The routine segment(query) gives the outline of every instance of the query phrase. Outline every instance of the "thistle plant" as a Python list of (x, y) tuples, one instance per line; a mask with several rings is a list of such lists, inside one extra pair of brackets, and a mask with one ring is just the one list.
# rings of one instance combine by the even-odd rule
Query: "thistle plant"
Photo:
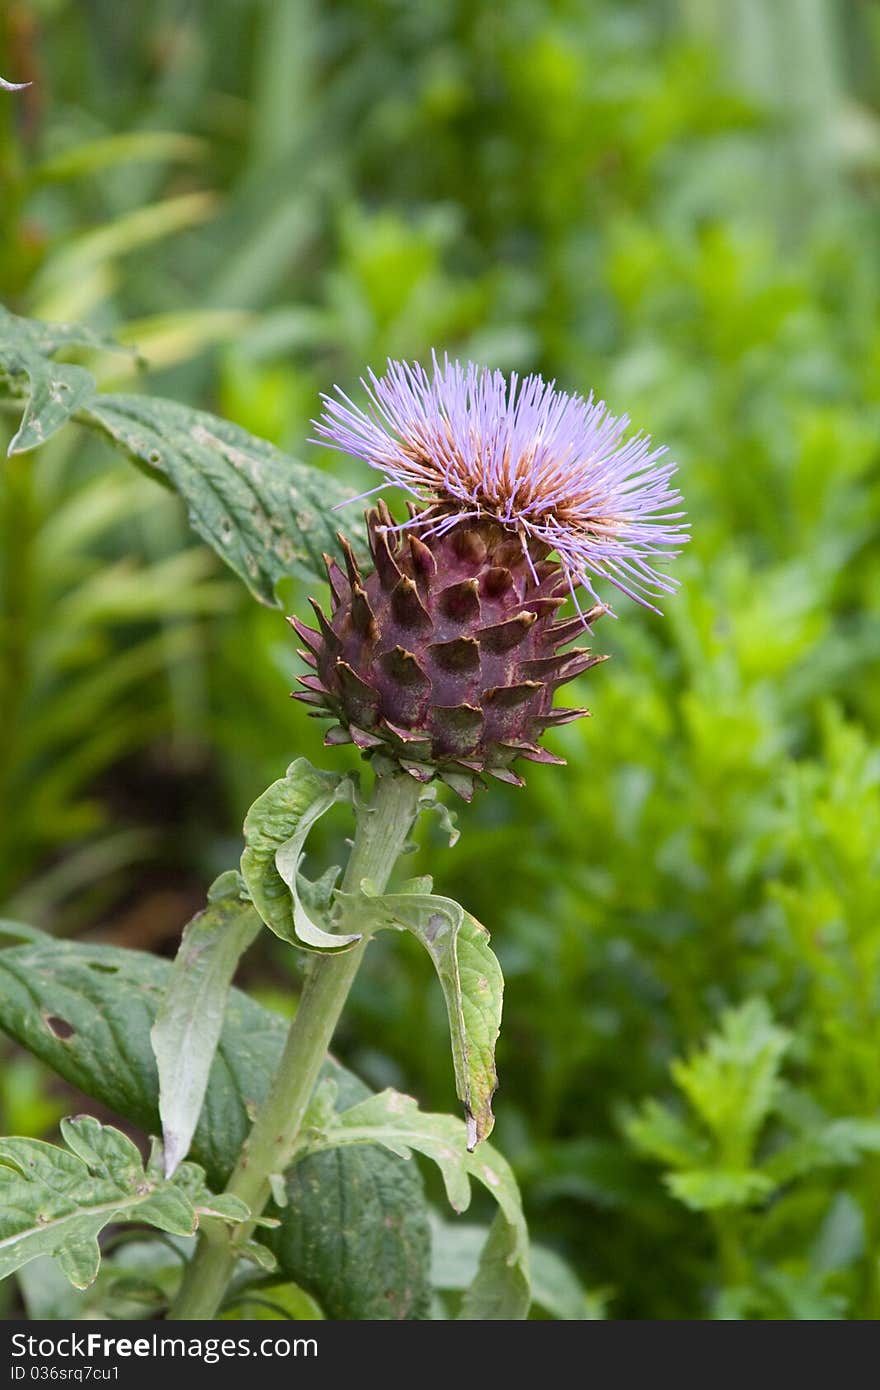
[[(295, 698), (328, 724), (325, 744), (354, 743), (371, 767), (365, 779), (296, 762), (257, 799), (245, 818), (242, 861), (213, 884), (205, 911), (187, 926), (174, 967), (110, 948), (49, 944), (30, 928), (9, 926), (26, 944), (0, 951), (5, 986), (0, 1024), (62, 1074), (146, 1130), (162, 1125), (147, 1166), (125, 1136), (90, 1119), (66, 1123), (68, 1153), (24, 1138), (0, 1142), (0, 1182), (13, 1198), (0, 1222), (0, 1275), (48, 1253), (80, 1288), (98, 1276), (100, 1229), (128, 1218), (199, 1238), (181, 1280), (161, 1291), (173, 1319), (204, 1319), (280, 1279), (336, 1316), (429, 1317), (424, 1196), (404, 1162), (415, 1150), (438, 1163), (454, 1210), (468, 1206), (471, 1179), (485, 1185), (500, 1207), (458, 1315), (469, 1318), (526, 1317), (530, 1305), (528, 1241), (513, 1174), (489, 1143), (503, 980), (485, 928), (427, 878), (391, 882), (420, 816), (438, 812), (453, 844), (458, 834), (437, 783), (466, 800), (494, 779), (520, 786), (522, 763), (564, 761), (541, 742), (547, 731), (587, 712), (554, 704), (556, 689), (604, 659), (580, 643), (608, 608), (608, 585), (651, 608), (674, 584), (658, 567), (686, 538), (672, 462), (598, 402), (558, 391), (535, 375), (522, 380), (457, 362), (397, 363), (365, 382), (364, 410), (340, 394), (325, 397), (318, 439), (364, 460), (408, 499), (409, 515), (398, 518), (382, 497), (358, 530), (359, 499), (226, 422), (148, 397), (100, 396), (86, 368), (52, 361), (57, 346), (97, 346), (91, 334), (7, 317), (0, 338), (0, 366), (11, 392), (28, 398), (12, 452), (36, 446), (72, 417), (97, 429), (186, 497), (194, 525), (262, 600), (271, 602), (281, 573), (327, 574), (330, 610), (313, 597), (317, 627), (291, 617), (305, 666)], [(390, 1090), (372, 1096), (327, 1054), (370, 938), (388, 928), (412, 933), (429, 953), (445, 997), (461, 1118), (421, 1113), (413, 1099)], [(290, 1030), (229, 988), (238, 960), (264, 926), (306, 958), (303, 986)], [(336, 805), (348, 808), (356, 824), (347, 865), (314, 880), (303, 872), (308, 836), (316, 821)], [(343, 1294), (332, 1253), (342, 1241), (347, 1269), (366, 1265), (372, 1286), (358, 1302)], [(393, 1213), (373, 1209), (363, 1193), (392, 1189)], [(349, 1215), (342, 1230), (332, 1197), (341, 1182)], [(101, 1053), (125, 1040), (124, 1066)], [(77, 1163), (76, 1182), (54, 1181)]]
[[(390, 362), (386, 376), (365, 381), (371, 412), (328, 396), (318, 430), (321, 440), (360, 456), (410, 496), (410, 520), (396, 526), (384, 502), (367, 517), (372, 571), (365, 579), (350, 546), (344, 543), (346, 572), (327, 558), (334, 613), (329, 621), (317, 603), (318, 632), (291, 620), (309, 650), (300, 653), (317, 674), (302, 677), (296, 698), (335, 717), (326, 742), (354, 741), (383, 773), (399, 766), (423, 783), (438, 776), (468, 801), (482, 773), (521, 786), (515, 761), (563, 762), (538, 742), (546, 729), (588, 714), (584, 708), (553, 708), (554, 690), (605, 659), (582, 647), (569, 648), (608, 608), (592, 584), (601, 577), (651, 608), (650, 595), (672, 590), (673, 582), (655, 569), (656, 558), (675, 553), (682, 540), (680, 497), (669, 484), (676, 467), (642, 435), (626, 439), (628, 419), (611, 417), (602, 403), (559, 392), (535, 375), (523, 380), (435, 358), (431, 375), (418, 364)], [(561, 622), (557, 615), (570, 595), (577, 612)], [(578, 601), (581, 588), (592, 601), (585, 612)]]

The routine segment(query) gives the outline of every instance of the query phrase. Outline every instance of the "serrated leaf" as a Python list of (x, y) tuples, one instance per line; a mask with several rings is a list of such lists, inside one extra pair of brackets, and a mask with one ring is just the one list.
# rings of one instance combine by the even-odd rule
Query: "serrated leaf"
[(25, 398), (24, 415), (8, 449), (9, 455), (23, 453), (44, 443), (93, 398), (97, 384), (91, 373), (81, 366), (53, 361), (51, 354), (63, 348), (84, 346), (106, 350), (123, 350), (113, 340), (78, 326), (44, 323), (19, 317), (0, 306), (0, 377), (6, 378), (8, 393)]
[(93, 400), (85, 416), (147, 472), (163, 480), (184, 498), (192, 527), (220, 555), (261, 602), (277, 607), (275, 591), (278, 580), (292, 575), (325, 579), (322, 553), (336, 549), (338, 530), (344, 528), (357, 549), (364, 551), (363, 521), (357, 505), (339, 514), (332, 509), (354, 495), (334, 477), (303, 464), (241, 428), (215, 416), (159, 398), (129, 395), (100, 395)]
[[(356, 502), (350, 509), (335, 510), (355, 494), (330, 474), (304, 464), (243, 429), (209, 413), (151, 396), (97, 393), (93, 376), (83, 366), (54, 362), (51, 354), (70, 346), (129, 352), (111, 339), (75, 325), (52, 324), (21, 318), (0, 307), (0, 377), (6, 377), (9, 394), (26, 398), (24, 417), (8, 452), (15, 453), (38, 447), (70, 419), (100, 432), (140, 468), (178, 493), (186, 504), (191, 525), (261, 602), (275, 607), (278, 580), (291, 576), (326, 579), (322, 553), (334, 550), (339, 529), (345, 530), (357, 552), (367, 556), (363, 511)], [(136, 240), (182, 218), (200, 217), (209, 205), (202, 194), (170, 199), (158, 208), (137, 210), (119, 232)], [(78, 250), (92, 256), (97, 244), (93, 239)]]
[(782, 1059), (790, 1041), (790, 1035), (774, 1024), (767, 1006), (760, 1000), (750, 1000), (738, 1008), (725, 1011), (721, 1017), (719, 1029), (710, 1036), (705, 1046), (684, 1061), (673, 1062), (671, 1069), (674, 1079), (726, 1156), (735, 1156), (744, 1166), (750, 1157), (754, 1141), (774, 1102)]
[(337, 952), (349, 948), (361, 939), (360, 934), (332, 934), (323, 929), (308, 912), (299, 890), (298, 873), (306, 840), (312, 825), (337, 802), (351, 799), (354, 787), (350, 778), (320, 771), (302, 757), (290, 765), (285, 776), (271, 785), (250, 808), (244, 823), (245, 848), (241, 861), (241, 872), (256, 909), (267, 926), (282, 939), (306, 949)]
[(20, 425), (7, 450), (9, 455), (19, 454), (42, 445), (84, 405), (91, 399), (95, 390), (95, 380), (89, 371), (76, 365), (58, 363), (38, 353), (19, 347), (10, 352), (0, 340), (0, 373), (10, 378), (19, 395), (22, 390), (15, 379), (26, 378), (27, 401)]
[[(94, 1281), (99, 1265), (97, 1237), (106, 1224), (135, 1220), (178, 1235), (192, 1235), (197, 1227), (196, 1213), (187, 1193), (175, 1184), (153, 1180), (145, 1170), (139, 1152), (127, 1136), (87, 1115), (63, 1122), (62, 1133), (68, 1149), (28, 1138), (0, 1139), (0, 1280), (40, 1255), (56, 1257), (63, 1272), (78, 1289)], [(190, 1169), (185, 1178), (202, 1184), (203, 1176), (199, 1169)]]
[(495, 1047), (500, 1029), (503, 993), (503, 977), (486, 929), (452, 899), (428, 894), (409, 892), (369, 898), (365, 907), (372, 926), (403, 927), (412, 932), (429, 952), (443, 990), (448, 1015), (457, 1093), (465, 1108), (468, 1126), (468, 1146), (472, 1149), (490, 1134), (494, 1123), (491, 1102), (497, 1086)]
[[(282, 1217), (280, 1227), (260, 1238), (277, 1254), (283, 1274), (309, 1290), (331, 1318), (367, 1320), (426, 1317), (429, 1298), (429, 1235), (426, 1206), (419, 1171), (376, 1145), (320, 1153), (304, 1159), (286, 1174), (288, 1208), (272, 1214)], [(158, 1079), (149, 1033), (170, 977), (171, 965), (144, 952), (45, 939), (0, 951), (0, 1027), (64, 1078), (149, 1134), (159, 1128)], [(250, 1125), (249, 1113), (263, 1098), (284, 1045), (287, 1022), (233, 988), (191, 1152), (204, 1166), (212, 1188), (222, 1188)], [(351, 1106), (369, 1093), (353, 1075), (328, 1058), (323, 1075), (336, 1081), (339, 1107)], [(66, 1037), (53, 1030), (51, 1021), (64, 1021)], [(186, 1163), (175, 1176), (176, 1182), (191, 1165)]]
[(707, 1138), (665, 1104), (649, 1098), (637, 1111), (628, 1118), (625, 1125), (626, 1136), (644, 1153), (675, 1168), (701, 1165), (708, 1156), (711, 1147)]
[(450, 848), (454, 847), (460, 838), (460, 832), (457, 826), (457, 818), (455, 812), (439, 799), (436, 784), (432, 783), (427, 786), (419, 799), (418, 808), (420, 812), (435, 814), (439, 819), (442, 832), (447, 836), (447, 841)]
[(62, 1119), (60, 1125), (61, 1135), (70, 1150), (85, 1162), (95, 1175), (107, 1178), (116, 1177), (130, 1183), (138, 1181), (143, 1176), (143, 1164), (139, 1150), (131, 1140), (119, 1130), (101, 1124), (94, 1116), (81, 1115)]
[(260, 929), (260, 919), (251, 905), (229, 895), (217, 897), (184, 928), (182, 940), (173, 966), (168, 991), (162, 1001), (150, 1036), (158, 1068), (166, 1176), (171, 1176), (188, 1151), (204, 1100), (210, 1069), (221, 1033), (230, 984), (242, 954), (252, 943)]
[(464, 1132), (460, 1123), (452, 1116), (423, 1113), (414, 1098), (387, 1089), (337, 1114), (323, 1132), (316, 1131), (303, 1149), (305, 1153), (367, 1142), (379, 1142), (402, 1158), (409, 1158), (413, 1149), (431, 1158), (439, 1167), (450, 1205), (460, 1213), (470, 1205), (470, 1186), (467, 1164), (468, 1155), (464, 1142)]
[(485, 1143), (476, 1154), (467, 1148), (467, 1129), (452, 1116), (422, 1112), (413, 1098), (388, 1089), (339, 1113), (323, 1134), (313, 1134), (306, 1153), (365, 1143), (380, 1143), (402, 1158), (416, 1150), (438, 1165), (451, 1206), (461, 1213), (470, 1205), (470, 1179), (476, 1179), (488, 1189), (500, 1208), (481, 1256), (477, 1275), (463, 1302), (462, 1319), (517, 1319), (526, 1317), (530, 1301), (528, 1236), (515, 1177), (503, 1157)]

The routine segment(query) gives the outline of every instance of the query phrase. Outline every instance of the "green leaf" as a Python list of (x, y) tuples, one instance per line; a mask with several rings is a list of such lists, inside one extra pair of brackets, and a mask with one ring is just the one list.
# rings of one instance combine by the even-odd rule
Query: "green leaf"
[(77, 1321), (106, 1316), (110, 1308), (115, 1319), (138, 1319), (167, 1305), (179, 1282), (181, 1267), (180, 1247), (163, 1237), (138, 1233), (138, 1238), (129, 1240), (103, 1252), (99, 1273), (93, 1284), (84, 1291), (73, 1288), (51, 1257), (39, 1257), (18, 1271), (16, 1276), (28, 1318), (40, 1320), (70, 1320)]
[(338, 531), (342, 525), (358, 549), (364, 546), (362, 520), (357, 505), (338, 514), (332, 509), (352, 497), (352, 492), (333, 477), (301, 463), (239, 427), (210, 414), (159, 398), (130, 395), (101, 395), (91, 403), (85, 421), (95, 425), (145, 471), (169, 484), (186, 501), (191, 527), (217, 552), (262, 603), (275, 607), (277, 582), (286, 576), (326, 579), (322, 555), (336, 548)]
[(787, 1182), (806, 1173), (830, 1167), (851, 1167), (859, 1163), (864, 1155), (880, 1153), (880, 1122), (858, 1117), (842, 1117), (836, 1120), (827, 1121), (800, 1135), (773, 1152), (762, 1164), (762, 1170), (778, 1184)]
[(675, 1168), (684, 1168), (701, 1165), (710, 1153), (711, 1146), (706, 1136), (702, 1135), (694, 1126), (678, 1115), (668, 1106), (654, 1099), (647, 1099), (638, 1110), (626, 1120), (625, 1129), (627, 1136), (643, 1153)]
[(97, 1240), (93, 1238), (78, 1239), (72, 1236), (65, 1245), (53, 1252), (60, 1271), (74, 1288), (83, 1290), (93, 1283), (99, 1271), (101, 1259), (101, 1252)]
[(308, 912), (298, 887), (298, 872), (308, 834), (313, 824), (337, 802), (351, 799), (354, 787), (350, 777), (319, 771), (302, 757), (290, 765), (285, 776), (272, 784), (250, 808), (244, 823), (245, 848), (241, 861), (241, 872), (255, 906), (266, 925), (283, 940), (316, 951), (341, 951), (349, 948), (361, 939), (360, 934), (333, 934), (324, 930)]
[[(326, 579), (323, 554), (335, 548), (339, 529), (344, 528), (357, 551), (367, 554), (362, 510), (356, 505), (338, 513), (333, 509), (352, 499), (354, 493), (330, 475), (302, 463), (241, 428), (211, 414), (152, 396), (96, 393), (94, 377), (84, 367), (52, 361), (52, 353), (70, 347), (120, 351), (119, 343), (79, 326), (51, 324), (17, 317), (0, 306), (0, 378), (6, 378), (9, 394), (26, 397), (24, 417), (9, 450), (11, 454), (39, 446), (70, 418), (99, 431), (143, 470), (178, 493), (185, 501), (192, 527), (240, 577), (258, 600), (275, 607), (277, 581), (290, 576)], [(72, 258), (85, 264), (98, 250), (116, 253), (162, 233), (177, 220), (202, 216), (209, 205), (203, 195), (192, 195), (140, 210), (113, 230), (111, 247), (86, 238)]]
[(601, 1297), (586, 1291), (569, 1265), (555, 1251), (534, 1243), (531, 1247), (531, 1262), (532, 1304), (558, 1320), (601, 1320), (604, 1316)]
[(755, 1169), (728, 1169), (719, 1168), (695, 1169), (685, 1172), (666, 1175), (665, 1181), (671, 1192), (691, 1210), (706, 1211), (732, 1207), (748, 1207), (766, 1198), (773, 1192), (775, 1185), (769, 1177)]
[(463, 1320), (519, 1320), (526, 1318), (531, 1302), (531, 1291), (527, 1235), (519, 1231), (500, 1210), (491, 1225), (474, 1280), (465, 1294), (459, 1316)]
[(67, 1150), (29, 1138), (0, 1139), (0, 1280), (38, 1256), (53, 1256), (70, 1282), (83, 1289), (95, 1279), (101, 1260), (96, 1238), (106, 1225), (132, 1220), (178, 1235), (193, 1235), (199, 1220), (191, 1196), (206, 1198), (203, 1170), (188, 1164), (178, 1180), (163, 1182), (145, 1171), (138, 1149), (125, 1135), (87, 1115), (62, 1122), (62, 1133)]
[[(767, 1198), (779, 1184), (768, 1163), (759, 1168), (753, 1158), (760, 1130), (783, 1094), (779, 1073), (790, 1035), (775, 1025), (764, 1001), (754, 1000), (722, 1013), (718, 1029), (685, 1061), (674, 1061), (670, 1067), (674, 1080), (694, 1111), (694, 1119), (681, 1117), (665, 1104), (649, 1099), (625, 1124), (628, 1137), (644, 1153), (676, 1170), (663, 1177), (670, 1192), (692, 1210), (705, 1211), (748, 1207)], [(791, 1161), (791, 1146), (785, 1151)]]
[(194, 1207), (185, 1193), (175, 1187), (169, 1186), (156, 1192), (144, 1205), (138, 1213), (140, 1219), (146, 1220), (153, 1226), (170, 1234), (182, 1236), (192, 1235), (197, 1227), (198, 1219)]
[(486, 1227), (458, 1220), (452, 1222), (441, 1219), (432, 1212), (432, 1254), (431, 1277), (433, 1288), (444, 1291), (464, 1291), (476, 1276), (480, 1256), (488, 1235)]
[(171, 1176), (188, 1151), (204, 1101), (210, 1069), (220, 1037), (230, 984), (242, 954), (252, 943), (260, 928), (260, 919), (251, 905), (234, 896), (219, 897), (185, 927), (167, 992), (161, 1004), (150, 1036), (157, 1061), (166, 1176)]
[[(276, 1213), (282, 1218), (278, 1230), (266, 1234), (265, 1242), (276, 1254), (282, 1271), (309, 1291), (331, 1319), (391, 1320), (427, 1317), (429, 1301), (430, 1234), (421, 1177), (416, 1167), (375, 1145), (320, 1152), (301, 1160), (286, 1173), (287, 1205)], [(340, 1090), (343, 1103), (367, 1091), (348, 1074)]]
[(469, 1155), (463, 1142), (464, 1132), (460, 1123), (452, 1116), (421, 1112), (415, 1099), (395, 1091), (387, 1089), (337, 1114), (324, 1131), (314, 1131), (303, 1147), (303, 1153), (367, 1142), (380, 1143), (402, 1158), (410, 1158), (413, 1149), (432, 1159), (439, 1167), (450, 1205), (458, 1212), (466, 1211), (471, 1196), (467, 1162)]
[(60, 1127), (62, 1137), (70, 1150), (86, 1163), (96, 1176), (108, 1178), (115, 1175), (130, 1183), (135, 1182), (143, 1172), (143, 1164), (140, 1153), (132, 1140), (118, 1130), (102, 1124), (89, 1114), (61, 1120)]
[(379, 1143), (403, 1158), (416, 1151), (435, 1161), (440, 1170), (449, 1202), (456, 1211), (464, 1212), (470, 1204), (470, 1180), (474, 1178), (486, 1187), (500, 1207), (480, 1259), (477, 1275), (464, 1299), (461, 1317), (468, 1319), (517, 1319), (526, 1317), (530, 1301), (528, 1235), (515, 1179), (507, 1162), (487, 1143), (475, 1154), (467, 1148), (467, 1129), (452, 1116), (422, 1112), (413, 1098), (388, 1089), (339, 1113), (324, 1132), (310, 1135), (304, 1153), (313, 1153), (354, 1144)]
[(447, 837), (448, 846), (452, 848), (457, 844), (460, 838), (456, 814), (444, 802), (440, 800), (436, 784), (431, 782), (424, 790), (419, 798), (418, 809), (420, 813), (436, 815), (439, 820), (442, 833)]
[[(555, 1252), (538, 1244), (531, 1244), (530, 1252), (531, 1305), (559, 1320), (600, 1320), (603, 1316), (601, 1296), (587, 1294), (569, 1265)], [(435, 1289), (443, 1291), (465, 1291), (475, 1280), (489, 1233), (485, 1227), (459, 1222), (448, 1222), (432, 1216), (432, 1284)]]
[(274, 1273), (278, 1268), (278, 1261), (273, 1252), (265, 1245), (255, 1240), (252, 1239), (239, 1243), (238, 1247), (241, 1257), (245, 1260), (255, 1265), (267, 1273)]
[[(426, 1317), (428, 1306), (430, 1241), (424, 1195), (418, 1169), (375, 1145), (317, 1154), (302, 1160), (286, 1174), (288, 1207), (271, 1213), (281, 1218), (280, 1227), (260, 1237), (276, 1254), (283, 1274), (309, 1290), (331, 1319), (373, 1319)], [(0, 951), (0, 1027), (69, 1082), (149, 1134), (159, 1129), (158, 1076), (149, 1034), (171, 977), (172, 965), (145, 953), (112, 947), (43, 939)], [(190, 1154), (205, 1167), (212, 1188), (223, 1187), (282, 1051), (287, 1030), (286, 1021), (233, 988)], [(340, 1107), (353, 1106), (370, 1093), (353, 1075), (328, 1058), (323, 1075), (334, 1079)], [(192, 1165), (183, 1164), (174, 1178), (180, 1181)]]
[(307, 1321), (324, 1320), (324, 1314), (317, 1302), (299, 1285), (290, 1282), (280, 1283), (262, 1283), (255, 1289), (243, 1289), (234, 1293), (226, 1302), (226, 1311), (220, 1315), (222, 1319), (275, 1320)]
[(491, 1102), (497, 1086), (495, 1047), (501, 1024), (503, 977), (497, 960), (489, 945), (489, 933), (453, 899), (428, 894), (404, 893), (369, 898), (367, 912), (374, 925), (408, 929), (428, 950), (443, 989), (449, 1022), (457, 1092), (465, 1108), (468, 1128), (468, 1147), (472, 1149), (490, 1134), (494, 1123)]
[(96, 382), (90, 372), (80, 366), (57, 363), (32, 351), (19, 348), (11, 353), (0, 342), (0, 372), (13, 379), (23, 376), (27, 379), (28, 399), (20, 425), (8, 447), (8, 455), (20, 454), (43, 444), (93, 397)]
[(38, 942), (46, 940), (46, 934), (33, 927), (7, 919), (0, 919), (0, 937), (9, 937), (14, 939)]
[(26, 404), (20, 425), (8, 447), (8, 455), (26, 452), (43, 444), (91, 400), (96, 390), (95, 378), (82, 366), (55, 362), (50, 354), (68, 347), (86, 347), (103, 350), (126, 351), (110, 339), (78, 326), (58, 325), (20, 318), (0, 305), (0, 379), (5, 379), (8, 394), (25, 397)]
[(719, 1030), (710, 1036), (705, 1046), (686, 1060), (673, 1063), (671, 1069), (675, 1081), (715, 1139), (727, 1160), (734, 1159), (734, 1166), (747, 1166), (756, 1137), (771, 1109), (777, 1094), (780, 1066), (790, 1041), (790, 1035), (775, 1025), (767, 1007), (761, 1000), (750, 1000), (740, 1007), (722, 1013)]

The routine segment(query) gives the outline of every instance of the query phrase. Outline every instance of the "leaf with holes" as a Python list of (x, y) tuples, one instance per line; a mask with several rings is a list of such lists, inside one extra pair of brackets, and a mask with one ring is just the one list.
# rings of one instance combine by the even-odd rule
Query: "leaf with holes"
[(166, 995), (162, 1001), (150, 1035), (159, 1073), (159, 1105), (164, 1145), (165, 1176), (170, 1177), (188, 1152), (206, 1093), (210, 1069), (220, 1037), (230, 984), (239, 960), (260, 930), (260, 919), (252, 906), (239, 898), (237, 875), (232, 875), (230, 894), (216, 898), (185, 927)]
[(77, 347), (123, 351), (110, 339), (81, 327), (43, 323), (18, 317), (0, 305), (0, 379), (4, 379), (10, 394), (24, 398), (26, 402), (21, 423), (7, 450), (10, 455), (25, 452), (42, 444), (92, 399), (97, 387), (93, 375), (81, 366), (53, 361), (51, 354), (62, 348)]
[(403, 1158), (416, 1151), (435, 1161), (440, 1170), (450, 1204), (458, 1213), (466, 1210), (471, 1200), (470, 1179), (476, 1179), (487, 1188), (500, 1207), (481, 1255), (477, 1274), (463, 1301), (462, 1319), (520, 1319), (526, 1317), (530, 1303), (529, 1240), (516, 1182), (508, 1163), (487, 1143), (476, 1154), (467, 1150), (465, 1126), (452, 1116), (421, 1112), (415, 1099), (392, 1090), (386, 1090), (338, 1113), (332, 1123), (308, 1136), (304, 1153), (315, 1153), (344, 1146), (371, 1143), (382, 1144)]
[(490, 1134), (494, 1123), (491, 1102), (497, 1086), (495, 1047), (501, 1024), (503, 977), (498, 962), (489, 945), (489, 933), (453, 899), (417, 892), (378, 896), (369, 896), (369, 884), (363, 885), (367, 918), (374, 926), (402, 927), (412, 932), (427, 949), (438, 975), (447, 1005), (457, 1092), (465, 1107), (468, 1129), (468, 1146), (472, 1149)]
[(96, 1238), (107, 1224), (131, 1221), (148, 1224), (174, 1235), (193, 1235), (198, 1227), (200, 1205), (210, 1208), (210, 1196), (204, 1186), (204, 1173), (194, 1165), (185, 1165), (181, 1181), (168, 1183), (145, 1169), (137, 1147), (120, 1131), (100, 1124), (94, 1117), (85, 1115), (61, 1123), (66, 1149), (29, 1138), (0, 1139), (0, 1280), (41, 1254), (54, 1257), (71, 1284), (85, 1289), (96, 1277), (101, 1259)]
[[(429, 1303), (430, 1237), (424, 1193), (418, 1169), (379, 1146), (366, 1144), (308, 1156), (286, 1173), (287, 1207), (270, 1209), (281, 1225), (259, 1237), (276, 1254), (282, 1274), (310, 1291), (331, 1319), (425, 1318)], [(0, 1027), (68, 1081), (147, 1133), (158, 1131), (158, 1075), (149, 1036), (158, 1008), (168, 989), (172, 965), (145, 953), (113, 947), (60, 941), (37, 934), (38, 940), (0, 950)], [(222, 1189), (283, 1050), (287, 1021), (232, 988), (190, 1154), (205, 1168), (211, 1188)], [(365, 1085), (329, 1058), (323, 1073), (336, 1081), (339, 1108), (352, 1106), (370, 1095)]]
[(299, 889), (298, 872), (308, 834), (313, 824), (337, 802), (353, 799), (354, 785), (350, 777), (319, 771), (302, 757), (290, 765), (284, 778), (277, 780), (261, 795), (249, 810), (244, 825), (245, 848), (241, 861), (241, 873), (256, 908), (266, 925), (282, 939), (306, 949), (336, 952), (350, 948), (361, 939), (359, 934), (335, 935), (325, 930), (308, 911)]
[(25, 376), (28, 386), (28, 397), (21, 423), (8, 448), (8, 455), (23, 453), (42, 445), (84, 405), (92, 398), (96, 384), (90, 372), (80, 366), (58, 363), (32, 352), (19, 349), (13, 357), (0, 346), (0, 372), (11, 378), (14, 384), (18, 377)]
[(341, 516), (333, 510), (354, 494), (333, 477), (301, 463), (243, 429), (210, 414), (158, 398), (128, 395), (101, 395), (93, 400), (84, 415), (143, 469), (176, 490), (186, 503), (191, 525), (247, 585), (256, 598), (271, 607), (277, 604), (275, 592), (278, 581), (288, 576), (326, 579), (322, 553), (335, 550), (337, 531), (343, 526), (355, 546), (362, 554), (365, 544), (362, 520), (356, 506)]
[(39, 446), (70, 419), (98, 431), (144, 471), (178, 493), (185, 502), (193, 528), (237, 574), (260, 601), (275, 607), (277, 581), (290, 576), (326, 579), (323, 554), (335, 548), (338, 529), (344, 529), (358, 554), (367, 554), (363, 516), (357, 507), (335, 511), (355, 494), (332, 476), (306, 465), (245, 430), (211, 414), (152, 396), (97, 393), (93, 376), (81, 366), (53, 361), (52, 353), (72, 347), (129, 351), (107, 338), (79, 326), (52, 324), (21, 318), (0, 307), (0, 376), (9, 395), (25, 399), (24, 417), (8, 451), (15, 454)]

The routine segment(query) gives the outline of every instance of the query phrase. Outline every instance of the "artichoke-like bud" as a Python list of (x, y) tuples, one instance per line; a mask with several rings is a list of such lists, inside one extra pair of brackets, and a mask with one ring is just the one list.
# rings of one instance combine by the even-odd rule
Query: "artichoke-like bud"
[(424, 782), (437, 775), (467, 800), (482, 772), (515, 785), (523, 785), (512, 764), (518, 759), (559, 764), (564, 761), (539, 745), (543, 730), (589, 713), (584, 708), (553, 708), (554, 691), (604, 658), (583, 647), (567, 648), (604, 609), (598, 605), (582, 616), (560, 622), (556, 616), (569, 592), (559, 565), (532, 551), (528, 560), (517, 538), (492, 518), (461, 519), (445, 532), (420, 539), (414, 530), (399, 531), (382, 502), (367, 518), (373, 570), (364, 577), (351, 549), (341, 537), (347, 569), (326, 557), (334, 608), (329, 620), (317, 603), (318, 631), (293, 618), (289, 620), (307, 647), (301, 654), (315, 672), (299, 679), (304, 688), (294, 696), (338, 721), (326, 736), (329, 743), (352, 741), (368, 756), (384, 756)]
[[(567, 645), (608, 608), (592, 585), (603, 579), (650, 609), (653, 595), (671, 592), (676, 584), (656, 567), (686, 540), (678, 492), (669, 484), (676, 467), (644, 435), (627, 436), (628, 418), (610, 416), (603, 403), (559, 391), (536, 375), (523, 379), (435, 358), (431, 374), (417, 363), (389, 362), (387, 374), (363, 382), (369, 406), (363, 411), (342, 394), (324, 397), (325, 412), (316, 425), (319, 441), (359, 456), (385, 476), (377, 490), (395, 484), (412, 497), (409, 521), (396, 524), (383, 502), (367, 517), (373, 569), (365, 575), (344, 540), (345, 569), (327, 560), (334, 607), (329, 619), (317, 605), (318, 631), (291, 620), (308, 649), (302, 654), (313, 669), (296, 697), (335, 719), (328, 742), (354, 741), (367, 756), (398, 765), (423, 781), (438, 775), (467, 799), (484, 772), (517, 785), (516, 759), (561, 762), (539, 745), (543, 731), (587, 712), (552, 708), (555, 689), (604, 658)], [(570, 595), (576, 615), (560, 620), (558, 611)], [(577, 592), (589, 595), (588, 612), (581, 608)]]

